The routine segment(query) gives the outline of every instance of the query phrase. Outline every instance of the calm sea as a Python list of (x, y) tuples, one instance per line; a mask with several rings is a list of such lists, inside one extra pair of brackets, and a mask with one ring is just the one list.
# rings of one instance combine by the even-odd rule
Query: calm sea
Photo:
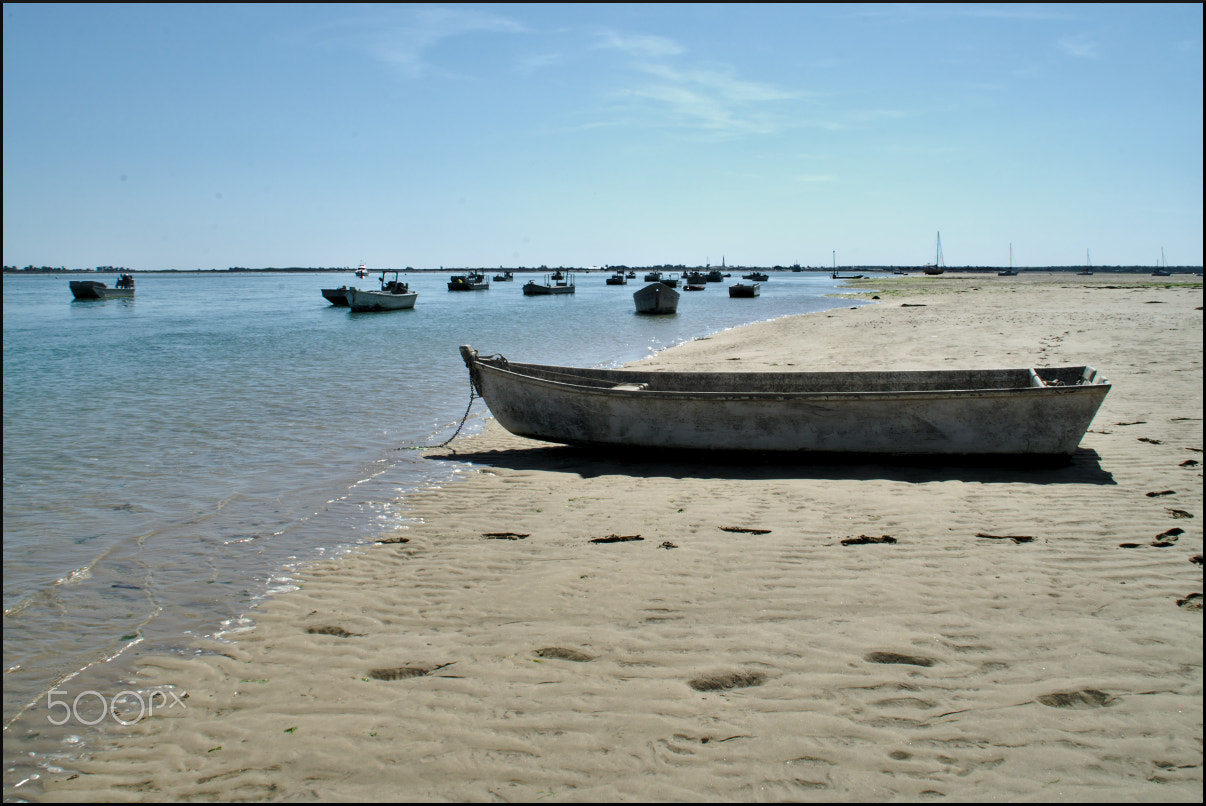
[[(420, 294), (414, 310), (359, 315), (327, 304), (319, 289), (347, 284), (376, 288), (376, 279), (358, 280), (351, 274), (167, 273), (139, 273), (135, 300), (73, 301), (67, 283), (81, 275), (3, 275), (3, 428), (4, 742), (6, 798), (33, 795), (46, 765), (69, 765), (107, 724), (63, 707), (48, 711), (49, 693), (72, 704), (86, 690), (77, 710), (101, 712), (98, 699), (121, 691), (134, 658), (143, 653), (185, 652), (194, 637), (230, 635), (247, 626), (247, 610), (266, 594), (289, 589), (298, 566), (407, 527), (401, 500), (413, 489), (451, 481), (456, 470), (404, 447), (438, 443), (449, 437), (469, 405), (469, 378), (457, 350), (460, 343), (525, 362), (615, 366), (706, 334), (756, 321), (856, 304), (829, 296), (839, 283), (819, 273), (775, 273), (756, 299), (729, 299), (726, 283), (682, 295), (677, 316), (648, 317), (635, 314), (631, 293), (646, 284), (639, 277), (625, 286), (607, 286), (604, 273), (578, 273), (576, 295), (525, 298), (520, 289), (528, 274), (478, 292), (448, 292), (448, 273), (412, 273), (406, 278)], [(488, 409), (478, 400), (466, 429), (479, 431)]]

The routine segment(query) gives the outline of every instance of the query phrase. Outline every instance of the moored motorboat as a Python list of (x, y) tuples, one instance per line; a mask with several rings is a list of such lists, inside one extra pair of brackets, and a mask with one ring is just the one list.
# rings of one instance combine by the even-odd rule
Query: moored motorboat
[(748, 283), (735, 283), (729, 287), (729, 296), (735, 298), (744, 297), (748, 298), (752, 297), (756, 297), (760, 295), (760, 283), (754, 282)]
[(542, 295), (575, 294), (575, 281), (573, 275), (559, 271), (551, 275), (546, 275), (544, 283), (538, 283), (534, 280), (529, 280), (522, 288), (523, 294), (529, 296)]
[[(409, 290), (408, 284), (398, 280), (398, 272), (382, 271), (381, 276), (381, 287), (379, 291), (364, 291), (349, 287), (345, 293), (348, 305), (352, 312), (365, 312), (409, 309), (414, 307), (418, 294)], [(386, 275), (392, 273), (395, 279), (387, 281)]]
[(455, 291), (489, 290), (489, 281), (484, 273), (480, 272), (468, 272), (461, 275), (452, 275), (448, 284), (448, 290)]
[(481, 357), (469, 346), (460, 347), (473, 384), (502, 427), (520, 436), (557, 443), (631, 449), (746, 450), (832, 453), (1068, 456), (1074, 453), (1111, 385), (1091, 366), (964, 370), (843, 372), (669, 372), (568, 367), (510, 362), (501, 356)]
[(82, 300), (116, 298), (133, 298), (135, 293), (135, 286), (133, 274), (123, 273), (116, 282), (114, 287), (110, 288), (103, 282), (90, 280), (70, 281), (69, 286), (75, 299)]
[(605, 284), (610, 285), (627, 285), (627, 276), (622, 272), (618, 272), (613, 274), (605, 280)]
[(633, 295), (637, 313), (648, 314), (671, 314), (676, 313), (679, 296), (679, 292), (667, 285), (664, 280), (652, 283), (637, 291)]
[(766, 281), (770, 278), (766, 273), (758, 272), (753, 272), (742, 275), (743, 279), (758, 281)]
[(514, 281), (514, 275), (512, 271), (503, 271), (502, 273), (493, 275), (493, 280), (496, 282)]

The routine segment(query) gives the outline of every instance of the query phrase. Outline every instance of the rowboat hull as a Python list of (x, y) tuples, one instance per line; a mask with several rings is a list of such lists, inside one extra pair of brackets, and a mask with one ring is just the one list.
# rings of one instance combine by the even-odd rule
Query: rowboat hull
[(333, 305), (339, 307), (349, 307), (347, 296), (348, 286), (343, 286), (339, 288), (327, 288), (321, 289), (322, 296)]
[(575, 286), (571, 284), (566, 284), (560, 283), (551, 285), (543, 284), (539, 284), (534, 281), (530, 281), (524, 285), (522, 290), (524, 295), (530, 296), (545, 295), (570, 294), (575, 293)]
[(409, 309), (413, 308), (418, 295), (416, 291), (400, 294), (395, 294), (360, 290), (350, 287), (346, 292), (346, 301), (352, 312), (364, 312)]
[(676, 290), (659, 281), (651, 284), (637, 291), (633, 295), (637, 313), (648, 314), (672, 314), (676, 312), (680, 294)]
[(1068, 456), (1074, 452), (1111, 386), (1100, 373), (1087, 366), (1036, 369), (785, 373), (658, 372), (578, 368), (514, 363), (500, 357), (481, 358), (470, 347), (460, 347), (473, 383), (499, 423), (513, 434), (549, 442), (628, 449), (956, 455), (1015, 454)]
[(749, 298), (760, 296), (760, 283), (756, 282), (750, 283), (738, 283), (734, 284), (729, 287), (729, 297), (736, 298), (744, 297)]

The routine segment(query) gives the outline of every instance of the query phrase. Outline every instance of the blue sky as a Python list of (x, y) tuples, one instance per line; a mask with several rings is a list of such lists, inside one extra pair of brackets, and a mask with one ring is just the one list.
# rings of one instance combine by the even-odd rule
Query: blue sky
[(1203, 5), (299, 5), (5, 5), (3, 32), (3, 263), (78, 268), (115, 264), (141, 270), (282, 266), (465, 267), (632, 264), (828, 265), (835, 250), (840, 264), (919, 264), (932, 260), (938, 230), (947, 265), (1003, 265), (1012, 247), (1016, 265), (1080, 264), (1090, 249), (1093, 265), (1156, 264), (1163, 246), (1169, 265), (1203, 265)]

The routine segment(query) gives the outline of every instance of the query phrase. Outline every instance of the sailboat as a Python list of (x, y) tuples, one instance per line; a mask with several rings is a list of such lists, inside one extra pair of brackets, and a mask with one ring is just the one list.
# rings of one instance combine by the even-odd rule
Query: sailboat
[(836, 265), (836, 250), (833, 250), (833, 265), (831, 277), (833, 279), (863, 279), (865, 275), (851, 275), (843, 276), (839, 275)]
[(938, 232), (936, 254), (936, 260), (934, 264), (927, 264), (924, 268), (925, 275), (941, 275), (944, 271), (944, 264), (941, 247), (940, 232)]
[(1164, 258), (1164, 249), (1162, 246), (1161, 251), (1161, 259), (1160, 264), (1152, 274), (1152, 276), (1164, 277), (1171, 276), (1170, 272), (1167, 271)]
[(997, 276), (1015, 276), (1019, 273), (1013, 269), (1012, 260), (1012, 244), (1010, 244), (1010, 263), (1008, 271), (999, 271)]
[(1089, 251), (1090, 250), (1086, 249), (1086, 266), (1084, 270), (1078, 272), (1078, 275), (1092, 275), (1091, 265), (1089, 255)]

